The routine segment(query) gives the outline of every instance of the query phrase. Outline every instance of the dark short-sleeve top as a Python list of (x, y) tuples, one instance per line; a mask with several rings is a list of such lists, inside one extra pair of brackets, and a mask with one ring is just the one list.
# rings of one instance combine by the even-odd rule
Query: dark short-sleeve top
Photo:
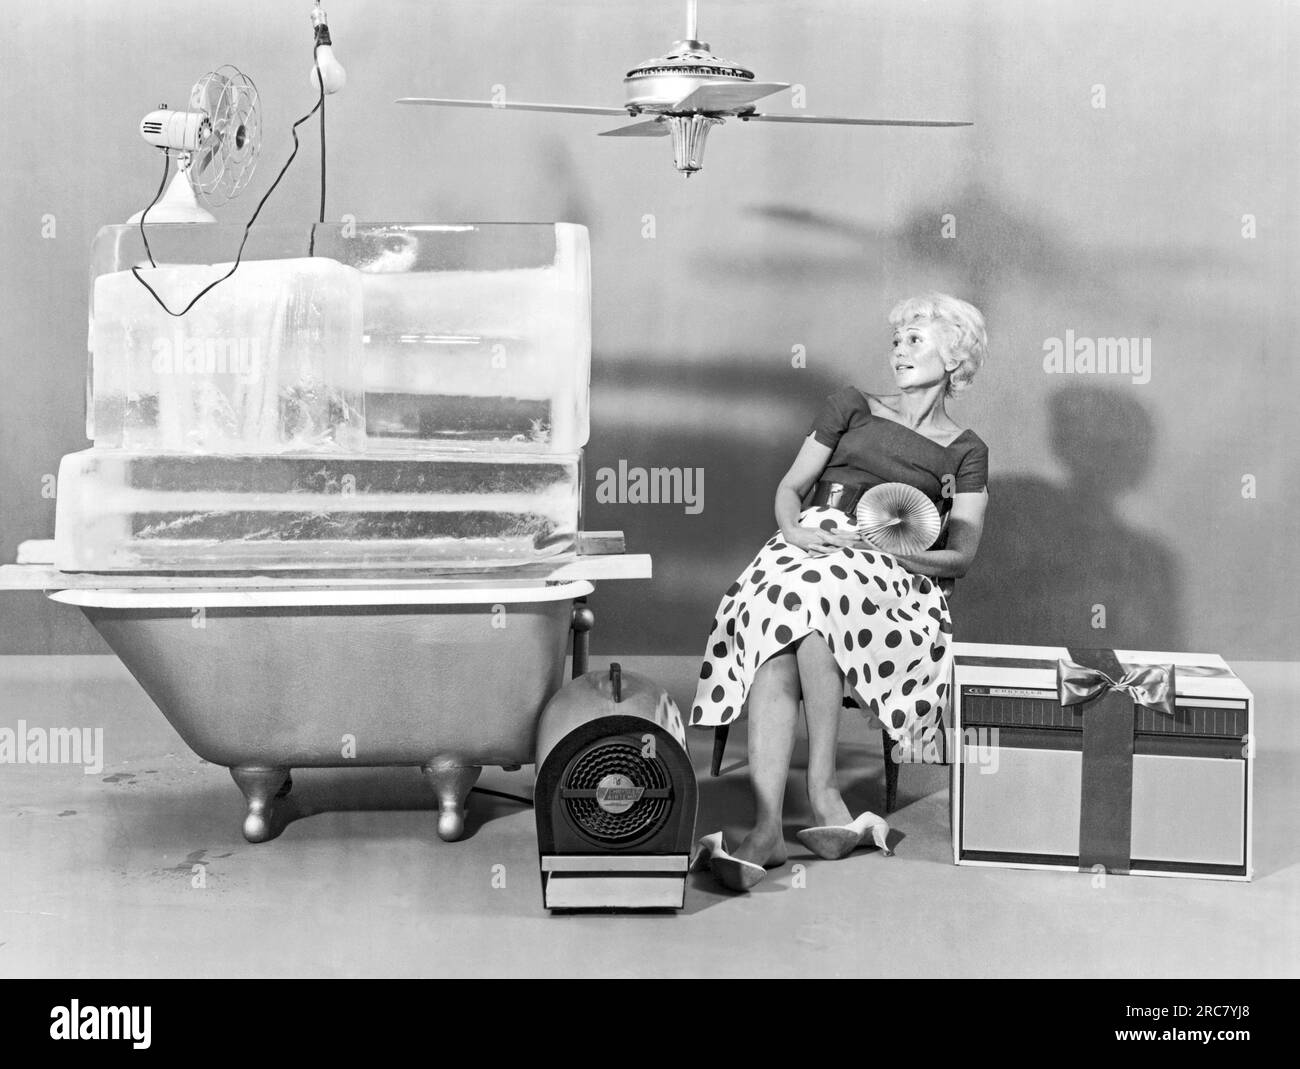
[(871, 412), (865, 395), (855, 387), (847, 386), (828, 396), (810, 431), (815, 439), (833, 451), (821, 479), (846, 485), (870, 487), (888, 482), (904, 482), (924, 492), (946, 516), (952, 499), (944, 494), (944, 476), (952, 476), (952, 493), (978, 492), (987, 488), (988, 448), (984, 441), (970, 429), (963, 430), (948, 446), (941, 445), (896, 421)]

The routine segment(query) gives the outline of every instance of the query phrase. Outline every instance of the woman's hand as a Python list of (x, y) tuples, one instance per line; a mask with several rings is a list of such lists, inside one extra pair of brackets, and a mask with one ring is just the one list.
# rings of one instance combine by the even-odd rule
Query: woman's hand
[(840, 532), (813, 527), (796, 526), (788, 530), (783, 530), (782, 534), (786, 542), (811, 554), (820, 555), (837, 551), (841, 549), (854, 549), (861, 548), (862, 544), (857, 534)]

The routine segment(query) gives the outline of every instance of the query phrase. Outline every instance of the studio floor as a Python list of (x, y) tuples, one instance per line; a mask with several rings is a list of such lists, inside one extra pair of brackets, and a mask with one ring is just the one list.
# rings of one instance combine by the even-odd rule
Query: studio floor
[[(718, 891), (707, 875), (692, 875), (680, 915), (550, 916), (542, 909), (532, 810), (490, 796), (473, 794), (466, 838), (450, 845), (437, 839), (432, 795), (417, 769), (295, 770), (295, 818), (273, 842), (250, 846), (240, 835), (244, 801), (225, 769), (204, 763), (192, 754), (114, 657), (0, 657), (0, 725), (104, 727), (105, 766), (93, 775), (70, 765), (0, 765), (0, 976), (521, 976), (525, 977), (742, 976), (1294, 976), (1300, 973), (1300, 849), (1296, 803), (1300, 772), (1300, 663), (1262, 662), (1233, 664), (1258, 699), (1254, 883), (1110, 876), (1102, 886), (1085, 874), (957, 867), (951, 864), (946, 769), (905, 766), (893, 826), (902, 835), (892, 858), (865, 849), (840, 862), (806, 856), (792, 833), (807, 822), (799, 751), (786, 802), (792, 861), (745, 897)], [(742, 828), (749, 811), (743, 726), (733, 733), (722, 778), (708, 777), (709, 734), (691, 733), (701, 790), (699, 832)], [(884, 793), (879, 734), (849, 720), (840, 754), (850, 809), (880, 809)], [(626, 658), (623, 666), (657, 678), (684, 704), (697, 666), (688, 658)], [(517, 794), (531, 793), (531, 768), (518, 772), (486, 771), (480, 785)]]

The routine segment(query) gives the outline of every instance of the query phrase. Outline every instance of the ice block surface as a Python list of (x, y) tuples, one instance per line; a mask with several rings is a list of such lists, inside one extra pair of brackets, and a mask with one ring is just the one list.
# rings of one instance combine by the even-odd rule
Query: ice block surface
[(473, 566), (527, 562), (574, 550), (579, 508), (579, 455), (436, 455), (375, 457), (363, 454), (311, 457), (292, 455), (188, 456), (91, 449), (62, 458), (56, 516), (56, 566), (67, 571), (204, 570), (392, 566)]
[[(300, 426), (267, 427), (274, 406), (235, 375), (181, 386), (152, 372), (156, 346), (170, 346), (175, 324), (199, 316), (190, 329), (215, 354), (242, 369), (256, 324), (266, 331), (281, 322), (301, 339), (310, 321), (316, 334), (287, 362), (330, 386), (343, 369), (361, 376), (341, 405), (311, 411), (313, 429), (344, 419), (337, 437), (343, 447), (408, 451), (484, 450), (570, 453), (587, 444), (590, 365), (589, 249), (586, 228), (571, 224), (467, 224), (348, 223), (253, 228), (238, 272), (207, 295), (184, 320), (171, 321), (128, 271), (145, 258), (137, 227), (106, 227), (96, 239), (93, 264), (92, 403), (89, 437), (107, 447), (221, 450), (236, 436), (248, 451), (330, 447), (328, 440), (315, 447)], [(208, 224), (164, 224), (148, 227), (157, 262), (178, 265), (144, 273), (172, 307), (179, 307), (220, 272), (213, 264), (238, 247), (242, 228)], [(358, 275), (360, 290), (360, 368), (348, 364), (339, 332), (355, 328), (334, 319), (343, 306), (327, 292), (335, 283), (323, 266), (315, 277), (310, 266), (318, 263)], [(321, 398), (290, 380), (280, 385), (288, 418), (301, 414), (303, 397)], [(266, 271), (290, 272), (271, 293), (262, 285)], [(274, 293), (279, 293), (287, 314), (277, 319)], [(262, 303), (262, 311), (247, 305), (246, 293)], [(353, 433), (364, 423), (365, 445)], [(270, 340), (258, 343), (264, 361)]]
[[(359, 271), (332, 260), (318, 257), (246, 262), (180, 317), (169, 315), (129, 270), (99, 275), (94, 284), (92, 324), (94, 436), (97, 446), (195, 452), (346, 451), (364, 447), (362, 323), (362, 289)], [(230, 264), (161, 266), (141, 270), (141, 275), (173, 311), (179, 311), (209, 283), (227, 273)]]

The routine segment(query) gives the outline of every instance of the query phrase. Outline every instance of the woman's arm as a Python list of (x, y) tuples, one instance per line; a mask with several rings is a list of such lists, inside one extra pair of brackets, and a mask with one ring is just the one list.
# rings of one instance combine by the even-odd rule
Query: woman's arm
[(775, 515), (783, 537), (789, 543), (809, 551), (825, 551), (860, 545), (856, 535), (800, 527), (798, 522), (803, 498), (824, 470), (833, 451), (810, 435), (803, 443), (794, 463), (779, 483), (775, 498)]
[(960, 578), (966, 574), (976, 555), (981, 537), (988, 497), (987, 490), (976, 493), (955, 493), (948, 519), (948, 536), (946, 549), (928, 550), (909, 555), (893, 555), (909, 572), (936, 578)]

